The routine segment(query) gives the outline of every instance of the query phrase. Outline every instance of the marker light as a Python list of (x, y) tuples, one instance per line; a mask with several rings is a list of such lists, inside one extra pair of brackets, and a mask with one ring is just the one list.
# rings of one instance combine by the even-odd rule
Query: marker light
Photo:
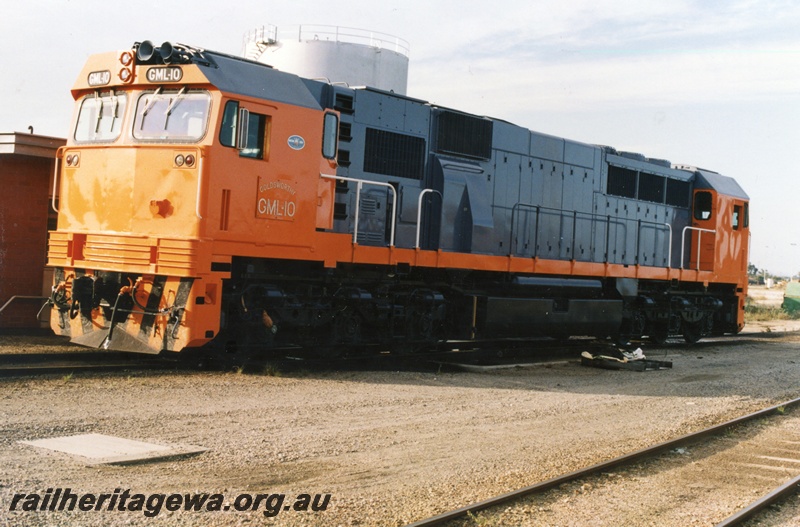
[(118, 59), (120, 63), (123, 67), (118, 71), (118, 76), (121, 81), (126, 84), (132, 82), (134, 77), (133, 69), (135, 65), (133, 52), (128, 50), (120, 52)]
[(184, 165), (185, 159), (183, 155), (182, 154), (178, 154), (175, 158), (174, 163), (179, 167)]
[(191, 154), (190, 154), (185, 157), (186, 166), (191, 167), (195, 164), (195, 156)]
[(120, 62), (123, 66), (130, 66), (133, 61), (133, 54), (129, 51), (125, 51), (120, 54), (119, 60)]

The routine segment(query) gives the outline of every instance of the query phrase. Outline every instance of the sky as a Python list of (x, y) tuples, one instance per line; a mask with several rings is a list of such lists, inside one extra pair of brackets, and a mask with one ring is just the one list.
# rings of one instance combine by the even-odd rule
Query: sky
[(800, 3), (793, 0), (737, 0), (716, 2), (680, 0), (423, 0), (358, 0), (279, 2), (273, 0), (193, 1), (30, 0), (5, 3), (0, 21), (0, 132), (25, 131), (32, 125), (36, 134), (67, 137), (73, 109), (70, 89), (89, 54), (130, 48), (135, 41), (174, 42), (240, 55), (244, 33), (269, 24), (288, 29), (302, 24), (339, 26), (388, 33), (410, 42), (408, 95), (435, 104), (508, 121), (537, 131), (712, 170), (736, 179), (751, 199), (751, 264), (776, 275), (800, 275), (800, 165), (795, 158), (800, 150)]

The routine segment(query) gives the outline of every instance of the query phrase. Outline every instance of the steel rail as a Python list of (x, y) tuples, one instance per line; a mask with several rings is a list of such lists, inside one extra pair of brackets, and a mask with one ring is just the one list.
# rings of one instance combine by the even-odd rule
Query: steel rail
[(667, 441), (615, 458), (510, 492), (484, 500), (425, 519), (407, 525), (406, 527), (429, 527), (466, 516), (473, 513), (493, 507), (530, 495), (541, 493), (564, 484), (651, 456), (687, 443), (710, 436), (715, 435), (724, 430), (740, 424), (783, 411), (783, 409), (800, 404), (800, 397), (725, 422), (720, 424)]
[(752, 517), (765, 508), (776, 503), (784, 500), (791, 495), (800, 491), (800, 476), (798, 476), (785, 483), (724, 520), (714, 526), (717, 527), (731, 527), (739, 525)]
[(129, 370), (166, 370), (176, 367), (176, 364), (148, 356), (142, 356), (121, 352), (80, 351), (82, 352), (17, 354), (0, 354), (0, 378), (9, 378), (44, 375), (56, 375), (83, 372), (109, 372)]

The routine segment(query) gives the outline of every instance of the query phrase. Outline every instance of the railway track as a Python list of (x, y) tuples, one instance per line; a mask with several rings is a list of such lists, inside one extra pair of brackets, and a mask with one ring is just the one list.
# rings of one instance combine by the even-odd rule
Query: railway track
[[(368, 356), (341, 357), (328, 359), (296, 356), (291, 352), (283, 354), (255, 354), (248, 356), (224, 355), (217, 358), (189, 355), (168, 359), (157, 356), (89, 349), (78, 351), (60, 351), (54, 349), (36, 353), (0, 353), (0, 378), (46, 375), (63, 375), (78, 372), (110, 372), (134, 369), (143, 370), (194, 369), (262, 371), (267, 364), (286, 371), (297, 369), (326, 370), (420, 370), (443, 369), (457, 363), (465, 363), (479, 365), (518, 361), (527, 353), (519, 347), (488, 347), (479, 349), (456, 351), (432, 351), (428, 354), (415, 354), (411, 355), (374, 353)], [(544, 361), (577, 356), (576, 348), (585, 349), (585, 345), (562, 346), (551, 343), (537, 347), (534, 360), (528, 350), (526, 361)]]
[[(755, 517), (763, 510), (787, 498), (800, 490), (800, 413), (785, 416), (789, 418), (783, 429), (768, 433), (754, 433), (752, 429), (759, 421), (768, 417), (785, 414), (800, 407), (800, 398), (766, 408), (696, 432), (525, 487), (409, 524), (408, 527), (483, 525), (505, 525), (508, 521), (507, 514), (518, 505), (529, 511), (531, 500), (544, 499), (545, 494), (552, 493), (549, 497), (550, 504), (572, 485), (609, 475), (612, 471), (641, 470), (641, 466), (659, 459), (668, 453), (679, 457), (689, 449), (695, 450), (707, 445), (711, 452), (704, 455), (702, 460), (686, 455), (683, 463), (694, 465), (719, 462), (714, 451), (722, 451), (727, 458), (726, 462), (742, 474), (741, 478), (770, 482), (772, 490), (765, 492), (754, 501), (734, 512), (715, 526), (718, 527), (733, 527)], [(708, 470), (701, 465), (692, 468), (701, 473)], [(580, 488), (593, 489), (595, 485), (585, 483)]]
[(758, 517), (759, 514), (770, 506), (780, 503), (796, 493), (800, 490), (800, 475), (777, 487), (772, 491), (743, 508), (716, 525), (715, 527), (732, 527), (741, 525), (745, 522)]
[(0, 355), (0, 378), (53, 375), (67, 375), (79, 372), (91, 372), (96, 373), (135, 370), (147, 370), (174, 369), (180, 365), (175, 362), (154, 357), (114, 352), (90, 351), (73, 352), (36, 353), (4, 354)]
[[(282, 355), (256, 355), (248, 357), (224, 356), (219, 360), (189, 356), (176, 359), (165, 359), (157, 356), (89, 349), (81, 351), (50, 351), (39, 353), (0, 353), (0, 378), (39, 375), (68, 374), (72, 372), (109, 372), (130, 369), (212, 369), (223, 370), (235, 368), (256, 371), (262, 370), (265, 364), (271, 364), (290, 371), (294, 368), (312, 369), (377, 370), (396, 369), (409, 370), (456, 369), (505, 367), (521, 364), (536, 364), (579, 359), (581, 352), (612, 353), (614, 347), (608, 341), (578, 338), (562, 341), (544, 339), (540, 341), (483, 343), (476, 348), (473, 343), (463, 349), (439, 350), (406, 355), (374, 353), (370, 355), (345, 356), (327, 359), (294, 357), (290, 351)], [(675, 350), (688, 349), (684, 342), (675, 340), (659, 347), (653, 347), (648, 343), (632, 343), (633, 348), (640, 345), (652, 352), (654, 358), (665, 357)], [(692, 345), (692, 349), (702, 349), (707, 346), (747, 344), (750, 338), (722, 337), (709, 342), (702, 342)]]
[[(441, 352), (427, 355), (426, 359), (437, 365), (470, 371), (478, 371), (520, 365), (536, 365), (571, 360), (579, 360), (582, 352), (587, 351), (593, 354), (619, 355), (618, 351), (623, 348), (615, 346), (610, 340), (587, 338), (573, 338), (565, 341), (547, 341), (522, 343), (512, 346), (500, 344), (479, 349)], [(761, 334), (749, 334), (745, 336), (725, 336), (706, 339), (694, 344), (687, 344), (681, 339), (669, 339), (665, 344), (657, 345), (646, 340), (630, 342), (626, 347), (630, 352), (639, 347), (643, 349), (648, 359), (659, 360), (668, 360), (677, 355), (688, 353), (701, 352), (705, 349), (719, 347), (732, 347), (748, 345), (758, 341), (762, 338)], [(784, 333), (763, 334), (764, 338), (780, 338)]]

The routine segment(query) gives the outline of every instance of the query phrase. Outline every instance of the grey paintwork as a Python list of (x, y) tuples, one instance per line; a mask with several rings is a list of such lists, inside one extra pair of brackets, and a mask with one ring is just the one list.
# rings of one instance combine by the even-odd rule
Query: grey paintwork
[[(669, 162), (539, 133), (501, 120), (492, 120), (491, 158), (485, 159), (441, 153), (436, 146), (437, 115), (444, 110), (424, 101), (370, 88), (353, 88), (310, 80), (223, 55), (213, 55), (213, 64), (202, 69), (216, 87), (231, 92), (314, 108), (338, 108), (346, 134), (340, 137), (337, 175), (392, 184), (397, 192), (397, 209), (392, 211), (390, 191), (384, 187), (364, 185), (360, 198), (357, 243), (387, 245), (391, 214), (396, 214), (395, 246), (412, 248), (416, 241), (419, 194), (425, 189), (436, 190), (424, 197), (419, 243), (423, 248), (472, 253), (658, 266), (679, 266), (680, 233), (690, 223), (689, 198), (686, 207), (644, 201), (607, 194), (608, 164), (690, 183), (690, 188), (710, 188), (747, 200), (747, 196), (734, 180), (712, 172), (689, 167), (674, 168)], [(419, 138), (425, 141), (425, 167), (419, 179), (366, 172), (364, 162), (368, 127)], [(355, 226), (355, 183), (337, 185), (334, 230), (353, 233)]]

